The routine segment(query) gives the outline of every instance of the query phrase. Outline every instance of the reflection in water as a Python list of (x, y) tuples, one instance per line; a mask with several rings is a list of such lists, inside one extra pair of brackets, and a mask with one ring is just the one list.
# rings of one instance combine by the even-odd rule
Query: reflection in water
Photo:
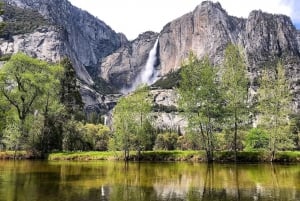
[(0, 201), (48, 201), (53, 200), (76, 201), (117, 201), (124, 200), (133, 201), (156, 200), (223, 201), (252, 201), (261, 200), (266, 201), (281, 200), (300, 201), (300, 165), (281, 165), (259, 164), (250, 165), (218, 164), (209, 165), (196, 163), (129, 163), (104, 161), (94, 162), (38, 162), (22, 161), (18, 162), (8, 161), (0, 161)]

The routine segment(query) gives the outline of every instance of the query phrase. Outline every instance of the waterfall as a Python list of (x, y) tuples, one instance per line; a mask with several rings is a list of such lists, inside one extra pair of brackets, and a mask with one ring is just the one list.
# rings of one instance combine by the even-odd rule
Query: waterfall
[(157, 56), (158, 42), (159, 38), (157, 38), (154, 45), (150, 51), (148, 57), (146, 64), (139, 74), (138, 74), (131, 87), (130, 88), (126, 88), (121, 90), (122, 93), (126, 94), (133, 91), (141, 84), (145, 84), (150, 85), (157, 81), (158, 75), (158, 73), (156, 69), (155, 70), (155, 65), (157, 61)]
[(149, 85), (153, 84), (157, 79), (157, 73), (155, 69), (155, 65), (157, 61), (157, 56), (158, 39), (157, 39), (154, 45), (149, 54), (145, 67), (142, 71), (140, 77), (141, 81), (139, 84), (143, 83)]
[(104, 125), (107, 125), (107, 116), (105, 114), (104, 119)]

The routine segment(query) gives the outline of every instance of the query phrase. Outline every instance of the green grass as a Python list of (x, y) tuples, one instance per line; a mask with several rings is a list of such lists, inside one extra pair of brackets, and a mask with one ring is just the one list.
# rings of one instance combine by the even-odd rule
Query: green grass
[[(195, 151), (189, 150), (185, 151), (176, 150), (172, 151), (143, 151), (141, 154), (141, 161), (186, 161), (201, 162), (205, 161), (205, 151)], [(111, 151), (106, 151), (102, 152), (98, 151), (90, 151), (88, 152), (62, 152), (52, 153), (48, 155), (48, 160), (64, 160), (77, 161), (100, 160), (123, 160), (124, 157), (123, 152), (119, 151), (115, 152)], [(269, 162), (270, 160), (268, 152), (262, 151), (243, 151), (238, 153), (237, 158), (238, 162), (246, 163)], [(276, 154), (275, 162), (300, 163), (300, 151), (283, 151)], [(234, 162), (234, 152), (226, 151), (218, 151), (214, 153), (214, 162)], [(18, 159), (30, 159), (34, 158), (31, 153), (24, 151), (18, 151), (16, 155)], [(4, 152), (0, 152), (0, 159), (14, 159), (14, 151), (6, 151)], [(134, 151), (130, 151), (130, 161), (138, 160), (138, 154)]]
[[(141, 153), (141, 160), (144, 161), (196, 161), (200, 162), (205, 161), (205, 151), (190, 151), (192, 150), (185, 151), (175, 150), (173, 151), (145, 151)], [(65, 152), (53, 153), (49, 155), (48, 160), (123, 160), (123, 152), (98, 152), (95, 151), (91, 152)], [(265, 162), (269, 162), (269, 156), (268, 152), (262, 151), (245, 151), (241, 152), (238, 152), (237, 158), (238, 162), (248, 163)], [(283, 152), (277, 152), (275, 162), (300, 162), (300, 151), (285, 151)], [(218, 151), (214, 153), (214, 160), (217, 162), (234, 162), (234, 152), (226, 151)], [(138, 158), (137, 152), (133, 151), (130, 154), (130, 160), (137, 160)]]
[(94, 151), (91, 151), (87, 152), (63, 152), (53, 153), (49, 154), (48, 159), (49, 160), (115, 160), (119, 159), (122, 155), (122, 152), (102, 152)]

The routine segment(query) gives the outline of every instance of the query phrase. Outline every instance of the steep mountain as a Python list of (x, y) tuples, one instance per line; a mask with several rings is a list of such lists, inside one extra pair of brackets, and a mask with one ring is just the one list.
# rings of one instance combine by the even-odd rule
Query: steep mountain
[[(121, 46), (124, 41), (128, 40), (121, 35), (116, 33), (107, 25), (105, 23), (86, 12), (73, 6), (66, 0), (5, 0), (8, 5), (29, 10), (37, 11), (52, 24), (58, 29), (57, 31), (63, 39), (58, 41), (60, 44), (60, 49), (59, 56), (68, 55), (72, 60), (76, 68), (79, 78), (86, 82), (88, 84), (92, 84), (93, 82), (89, 74), (86, 69), (93, 71), (92, 68), (96, 66), (101, 58), (110, 54)], [(39, 37), (41, 42), (38, 46), (43, 46), (43, 38)], [(14, 44), (18, 43), (18, 40), (9, 42)], [(34, 48), (34, 44), (32, 44), (32, 48)], [(18, 51), (14, 49), (10, 51)], [(18, 46), (22, 49), (21, 45)]]
[(3, 18), (7, 25), (3, 33), (0, 37), (0, 48), (2, 57), (6, 58), (7, 56), (20, 51), (24, 52), (31, 56), (36, 57), (51, 62), (57, 62), (66, 55), (70, 58), (76, 71), (78, 78), (81, 83), (81, 92), (86, 108), (99, 111), (103, 104), (102, 99), (97, 97), (102, 97), (103, 92), (111, 89), (104, 80), (101, 80), (96, 77), (97, 72), (97, 68), (101, 59), (112, 53), (123, 45), (127, 43), (127, 39), (123, 34), (114, 32), (111, 28), (102, 21), (82, 10), (73, 6), (66, 0), (4, 0), (5, 6), (4, 8), (5, 12)]
[(192, 51), (200, 58), (207, 55), (213, 64), (218, 65), (222, 63), (226, 46), (230, 43), (236, 44), (243, 48), (246, 57), (251, 83), (250, 90), (255, 92), (257, 88), (256, 78), (260, 72), (262, 67), (274, 65), (278, 60), (282, 61), (287, 71), (288, 76), (291, 81), (291, 86), (295, 97), (294, 106), (297, 111), (300, 109), (299, 83), (300, 73), (300, 54), (299, 31), (296, 30), (289, 17), (282, 15), (276, 15), (265, 13), (261, 11), (252, 11), (247, 19), (238, 18), (228, 15), (219, 3), (214, 3), (206, 1), (200, 4), (194, 11), (183, 16), (167, 24), (160, 33), (159, 42), (159, 52), (161, 76), (167, 75), (169, 73), (178, 70), (182, 61), (186, 58), (189, 52)]

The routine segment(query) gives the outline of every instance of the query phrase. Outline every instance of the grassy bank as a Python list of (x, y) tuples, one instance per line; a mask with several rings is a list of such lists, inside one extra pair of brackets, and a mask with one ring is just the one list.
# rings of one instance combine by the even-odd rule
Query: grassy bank
[[(200, 162), (205, 161), (205, 151), (177, 151), (146, 151), (141, 153), (140, 160), (145, 161), (187, 161)], [(123, 160), (123, 152), (103, 152), (91, 151), (89, 152), (64, 152), (52, 153), (48, 155), (48, 160), (67, 160), (78, 161), (101, 160)], [(238, 162), (246, 163), (265, 162), (269, 162), (269, 153), (261, 151), (256, 151), (248, 152), (242, 151), (244, 152), (238, 152), (237, 158)], [(293, 163), (300, 162), (300, 151), (286, 151), (284, 152), (278, 152), (276, 155), (276, 160), (273, 162), (288, 162)], [(16, 159), (32, 159), (34, 158), (31, 153), (24, 151), (12, 152), (14, 151), (8, 151), (4, 152), (0, 152), (0, 159), (12, 160), (15, 156)], [(217, 162), (234, 162), (234, 152), (223, 151), (219, 151), (214, 153), (214, 160)], [(138, 160), (137, 152), (130, 152), (130, 160), (134, 161)]]
[[(141, 153), (140, 160), (145, 161), (189, 161), (200, 162), (205, 161), (205, 151), (175, 151), (146, 151)], [(48, 160), (123, 160), (123, 152), (63, 152), (59, 153), (53, 153), (49, 155)], [(260, 151), (254, 152), (247, 152), (243, 151), (238, 153), (237, 158), (238, 162), (266, 162), (270, 161), (268, 153)], [(284, 152), (278, 152), (276, 155), (276, 160), (273, 162), (300, 162), (300, 151), (286, 151)], [(220, 152), (215, 152), (214, 159), (217, 162), (234, 162), (234, 152), (223, 151), (225, 152), (218, 151)], [(138, 156), (136, 152), (130, 152), (130, 161), (138, 160)]]
[(33, 158), (33, 155), (31, 153), (24, 151), (16, 151), (18, 152), (12, 151), (2, 151), (4, 152), (0, 152), (0, 160), (11, 160), (15, 159), (19, 160), (24, 159), (29, 159)]

